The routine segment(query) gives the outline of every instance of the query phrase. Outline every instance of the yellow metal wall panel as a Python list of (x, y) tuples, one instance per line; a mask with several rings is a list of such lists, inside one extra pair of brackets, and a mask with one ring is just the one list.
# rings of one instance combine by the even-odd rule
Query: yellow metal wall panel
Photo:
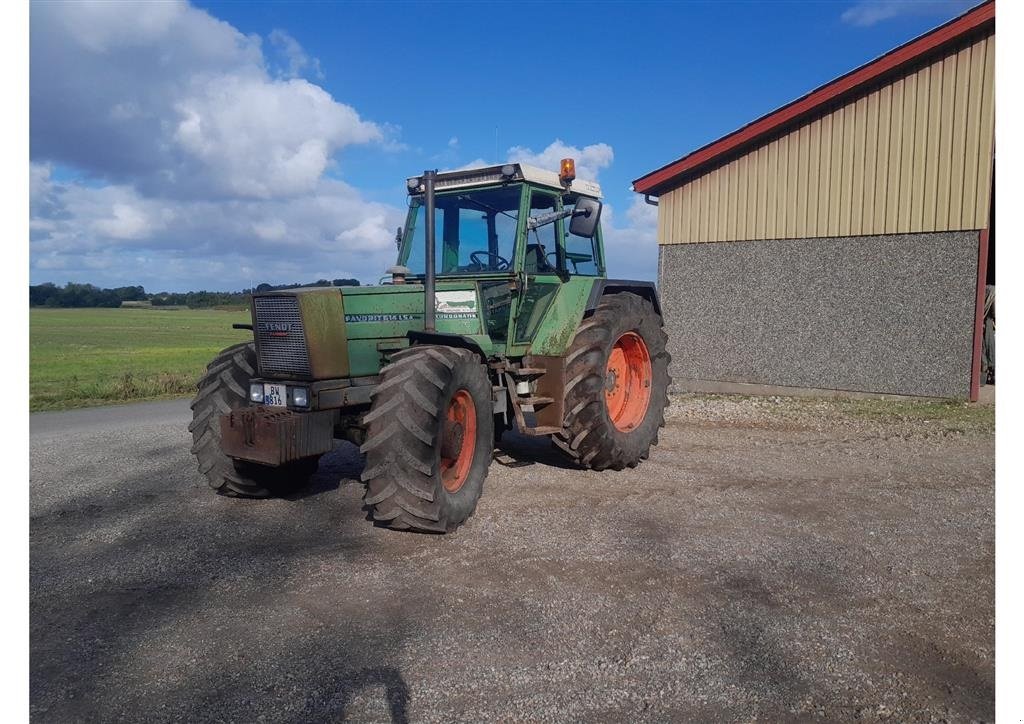
[(898, 219), (900, 188), (900, 167), (902, 148), (902, 142), (904, 79), (900, 78), (893, 84), (890, 99), (890, 122), (887, 166), (886, 195), (884, 224), (880, 233), (895, 233), (898, 228)]
[(688, 192), (684, 202), (687, 208), (687, 216), (685, 224), (685, 235), (689, 242), (698, 242), (699, 210), (699, 184), (694, 184), (688, 188)]
[(900, 166), (901, 192), (899, 196), (896, 229), (910, 229), (913, 189), (913, 161), (916, 152), (915, 141), (917, 85), (918, 78), (916, 74), (911, 74), (905, 78), (902, 109), (901, 147)]
[(979, 153), (976, 161), (978, 170), (975, 203), (975, 215), (973, 228), (987, 228), (989, 224), (989, 202), (992, 178), (992, 159), (994, 140), (994, 102), (995, 42), (994, 35), (987, 38), (987, 46), (985, 50), (985, 81), (982, 87), (981, 116), (979, 124), (981, 141), (979, 147)]
[(752, 239), (756, 237), (756, 228), (758, 200), (757, 173), (757, 153), (752, 153), (745, 157), (748, 165), (747, 170), (747, 207), (745, 213), (747, 229), (744, 239)]
[(839, 232), (839, 213), (842, 192), (843, 132), (844, 117), (841, 110), (832, 114), (832, 124), (829, 139), (830, 163), (827, 236), (836, 236)]
[(798, 131), (789, 141), (788, 145), (787, 162), (788, 179), (786, 201), (787, 212), (786, 225), (786, 238), (795, 238), (801, 210), (799, 202), (800, 171), (799, 160), (800, 132)]
[(708, 187), (708, 200), (707, 217), (708, 221), (707, 236), (705, 240), (722, 238), (718, 232), (718, 205), (716, 201), (720, 196), (721, 169), (707, 175)]
[(891, 137), (891, 102), (892, 90), (891, 86), (885, 86), (878, 92), (879, 113), (877, 145), (874, 150), (876, 159), (874, 212), (871, 223), (864, 228), (879, 229), (884, 229), (885, 221), (888, 175), (889, 145)]
[(951, 181), (950, 177), (952, 154), (952, 133), (954, 102), (954, 89), (956, 74), (956, 56), (949, 56), (943, 61), (941, 90), (942, 94), (942, 101), (939, 119), (939, 148), (937, 178), (936, 229), (948, 229)]
[(682, 217), (678, 209), (680, 202), (680, 195), (674, 194), (669, 198), (659, 201), (659, 208), (661, 203), (665, 203), (664, 213), (658, 213), (658, 241), (662, 244), (679, 243), (685, 240), (678, 232), (678, 227), (679, 221)]
[(864, 190), (865, 146), (866, 138), (866, 97), (862, 97), (849, 106), (851, 110), (851, 179), (851, 188), (850, 207), (848, 215), (850, 230), (860, 228), (861, 223), (860, 218), (862, 210)]
[(766, 148), (762, 147), (756, 150), (755, 161), (756, 168), (753, 176), (755, 197), (753, 210), (755, 214), (754, 219), (754, 228), (751, 234), (751, 239), (765, 239), (765, 223), (766, 185), (764, 181), (766, 176), (767, 154)]
[(805, 229), (805, 238), (816, 236), (818, 229), (818, 219), (819, 199), (821, 194), (820, 185), (820, 173), (822, 120), (818, 119), (809, 125), (809, 132), (807, 153), (808, 161), (808, 171), (807, 198), (805, 202), (807, 207), (807, 217)]
[(737, 171), (738, 163), (735, 160), (728, 165), (729, 183), (729, 191), (728, 206), (726, 210), (726, 231), (728, 240), (734, 240), (737, 238), (736, 227), (736, 215), (738, 208), (739, 181), (740, 181)]
[(775, 176), (777, 180), (776, 189), (776, 217), (774, 226), (782, 238), (790, 238), (786, 230), (788, 213), (787, 212), (788, 189), (790, 181), (788, 163), (789, 136), (783, 136), (777, 142), (777, 166)]
[(811, 126), (806, 125), (798, 130), (799, 139), (794, 146), (797, 155), (796, 168), (797, 168), (795, 193), (796, 197), (795, 218), (796, 216), (793, 238), (800, 238), (806, 236), (808, 217), (808, 173), (810, 137)]
[(732, 170), (727, 166), (722, 169), (722, 198), (719, 204), (718, 217), (719, 236), (723, 239), (730, 241), (734, 238), (729, 236), (729, 197), (732, 196)]
[(860, 218), (858, 228), (870, 228), (874, 222), (874, 198), (878, 193), (878, 180), (874, 171), (878, 166), (879, 128), (879, 93), (871, 93), (867, 98), (867, 128), (864, 140), (864, 199), (861, 203)]
[(985, 55), (987, 43), (983, 42), (970, 47), (970, 73), (967, 104), (968, 112), (968, 119), (965, 136), (965, 164), (964, 185), (961, 212), (962, 223), (971, 224), (975, 221), (974, 207), (976, 202), (977, 184), (977, 162), (980, 140), (980, 117), (982, 106), (981, 102), (985, 71)]
[(660, 243), (818, 237), (977, 229), (988, 226), (994, 135), (994, 35), (952, 48), (946, 54), (840, 106), (823, 110), (820, 115), (663, 195), (659, 215), (672, 217), (658, 226)]
[[(724, 203), (720, 205), (722, 207), (719, 218), (719, 226), (722, 230), (722, 238), (731, 242), (736, 238), (735, 233), (729, 233), (730, 222), (732, 219), (732, 209), (735, 205), (736, 183), (736, 175), (733, 171), (733, 167), (730, 163), (730, 165), (721, 170), (725, 174), (723, 181), (725, 184), (725, 193), (722, 199)], [(735, 226), (735, 222), (731, 225)]]
[(916, 90), (916, 101), (914, 111), (914, 149), (911, 173), (912, 183), (910, 194), (911, 198), (911, 208), (909, 230), (913, 232), (923, 232), (924, 194), (926, 182), (926, 169), (928, 126), (928, 108), (930, 92), (930, 68), (926, 67), (917, 73)]
[(948, 224), (949, 228), (962, 228), (963, 214), (962, 215), (966, 153), (966, 128), (968, 124), (967, 100), (970, 76), (970, 49), (966, 48), (955, 56), (956, 64), (956, 80), (954, 86), (952, 140), (950, 182), (950, 198)]
[(746, 239), (747, 227), (746, 221), (749, 217), (749, 209), (747, 201), (747, 186), (749, 180), (747, 170), (748, 156), (744, 156), (734, 162), (737, 185), (735, 223), (735, 232), (731, 239), (737, 240)]
[(698, 223), (697, 228), (696, 240), (700, 242), (708, 241), (708, 226), (709, 216), (708, 209), (710, 204), (709, 179), (707, 175), (700, 177), (698, 184), (698, 196), (696, 200), (698, 205), (697, 218)]
[(942, 102), (942, 63), (930, 66), (928, 118), (927, 122), (928, 130), (925, 146), (925, 177), (922, 231), (937, 231), (936, 220), (939, 155), (939, 130)]
[(767, 145), (767, 162), (765, 184), (766, 182), (766, 205), (765, 234), (764, 238), (768, 238), (776, 233), (777, 225), (777, 194), (779, 181), (778, 176), (778, 142), (774, 142)]

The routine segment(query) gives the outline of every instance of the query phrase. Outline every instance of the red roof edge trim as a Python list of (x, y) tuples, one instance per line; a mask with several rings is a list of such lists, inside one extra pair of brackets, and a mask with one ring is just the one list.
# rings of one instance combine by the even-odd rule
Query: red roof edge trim
[(657, 195), (659, 188), (719, 157), (770, 133), (789, 123), (878, 79), (882, 76), (921, 57), (942, 46), (972, 32), (995, 18), (995, 0), (990, 0), (947, 23), (899, 47), (835, 80), (725, 136), (681, 158), (634, 181), (634, 192)]

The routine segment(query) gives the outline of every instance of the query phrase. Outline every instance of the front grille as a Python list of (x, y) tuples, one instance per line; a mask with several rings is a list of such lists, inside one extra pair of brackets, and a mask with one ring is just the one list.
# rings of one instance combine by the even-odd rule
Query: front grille
[(292, 296), (270, 296), (254, 298), (256, 317), (255, 334), (257, 345), (260, 376), (311, 377), (310, 364), (303, 326), (297, 297)]

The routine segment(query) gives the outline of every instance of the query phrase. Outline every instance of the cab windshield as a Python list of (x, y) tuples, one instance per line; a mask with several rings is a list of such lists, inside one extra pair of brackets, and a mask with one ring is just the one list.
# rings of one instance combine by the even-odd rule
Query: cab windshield
[[(514, 256), (522, 187), (517, 185), (496, 188), (445, 193), (435, 196), (435, 240), (437, 255), (435, 266), (438, 275), (476, 274), (488, 272), (511, 272)], [(413, 198), (406, 228), (405, 241), (398, 261), (408, 267), (412, 275), (423, 275), (425, 271), (425, 212), (421, 198)]]

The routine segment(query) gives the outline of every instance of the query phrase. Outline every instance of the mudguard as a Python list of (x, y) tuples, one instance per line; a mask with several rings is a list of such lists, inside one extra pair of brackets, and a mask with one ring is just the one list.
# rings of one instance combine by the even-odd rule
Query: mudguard
[(603, 295), (624, 292), (631, 292), (651, 302), (656, 312), (661, 315), (661, 308), (656, 286), (654, 282), (647, 281), (612, 279), (598, 279), (591, 290), (587, 303), (586, 312), (594, 311)]

